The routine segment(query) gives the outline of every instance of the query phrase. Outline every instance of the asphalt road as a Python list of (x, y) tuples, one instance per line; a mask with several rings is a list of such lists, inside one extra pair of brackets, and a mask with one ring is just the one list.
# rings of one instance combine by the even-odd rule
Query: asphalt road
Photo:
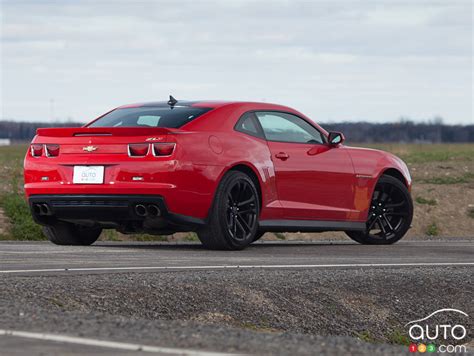
[(405, 241), (389, 246), (364, 246), (348, 242), (286, 243), (258, 243), (243, 251), (207, 251), (198, 244), (100, 242), (90, 247), (62, 247), (43, 242), (0, 242), (0, 351), (1, 355), (151, 354), (186, 354), (205, 355), (211, 352), (246, 354), (374, 354), (396, 355), (407, 351), (407, 347), (387, 344), (401, 342), (397, 338), (406, 322), (426, 315), (439, 308), (458, 308), (472, 315), (474, 257), (474, 239), (461, 241)]
[(372, 246), (341, 242), (294, 243), (290, 242), (270, 243), (257, 243), (242, 251), (207, 251), (199, 244), (139, 243), (135, 242), (125, 243), (102, 242), (91, 246), (83, 247), (58, 246), (43, 242), (0, 242), (0, 273), (15, 273), (34, 274), (56, 272), (67, 269), (71, 273), (93, 273), (143, 271), (155, 272), (167, 269), (205, 269), (249, 267), (285, 268), (364, 267), (359, 265), (393, 265), (411, 264), (416, 265), (445, 265), (474, 264), (474, 240), (470, 241), (427, 241), (403, 242), (388, 246)]

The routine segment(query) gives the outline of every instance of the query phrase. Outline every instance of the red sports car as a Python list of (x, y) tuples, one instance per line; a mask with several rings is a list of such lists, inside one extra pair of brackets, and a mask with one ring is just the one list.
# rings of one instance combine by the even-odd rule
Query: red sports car
[(404, 162), (392, 154), (376, 150), (345, 146), (343, 133), (328, 132), (303, 114), (291, 108), (273, 104), (249, 102), (177, 101), (171, 96), (169, 101), (120, 106), (81, 128), (39, 128), (25, 159), (25, 190), (34, 220), (44, 226), (45, 235), (54, 243), (64, 245), (89, 245), (96, 241), (103, 229), (115, 229), (123, 233), (171, 234), (180, 231), (195, 231), (204, 245), (212, 249), (243, 249), (268, 231), (279, 232), (301, 231), (316, 232), (335, 230), (345, 231), (350, 238), (363, 244), (391, 244), (401, 239), (410, 227), (413, 211), (410, 174)]

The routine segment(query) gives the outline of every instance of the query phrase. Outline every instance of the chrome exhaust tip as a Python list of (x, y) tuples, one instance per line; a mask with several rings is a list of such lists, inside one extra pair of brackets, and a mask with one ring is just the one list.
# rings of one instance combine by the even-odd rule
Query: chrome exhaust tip
[(160, 208), (156, 205), (154, 204), (150, 204), (152, 205), (148, 205), (148, 212), (150, 216), (157, 217), (161, 216), (161, 212)]
[(46, 204), (41, 204), (40, 206), (41, 214), (44, 215), (50, 215), (50, 210), (48, 205)]
[(135, 211), (136, 215), (143, 217), (147, 216), (148, 213), (146, 208), (145, 206), (141, 204), (137, 204), (135, 207)]
[(36, 215), (40, 215), (42, 214), (41, 209), (41, 205), (39, 204), (33, 204), (33, 211)]
[(49, 204), (41, 203), (35, 203), (37, 204), (33, 204), (32, 208), (34, 214), (42, 216), (48, 215), (52, 215), (51, 211), (48, 205)]

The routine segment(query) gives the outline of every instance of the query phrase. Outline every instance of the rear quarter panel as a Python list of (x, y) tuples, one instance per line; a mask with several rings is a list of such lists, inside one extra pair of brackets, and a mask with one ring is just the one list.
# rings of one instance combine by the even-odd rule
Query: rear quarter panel
[(240, 117), (246, 112), (254, 110), (273, 110), (277, 109), (287, 111), (292, 109), (271, 104), (253, 103), (233, 103), (218, 108), (209, 113), (206, 117), (201, 117), (182, 127), (183, 129), (203, 133), (201, 144), (208, 146), (199, 157), (199, 163), (211, 169), (215, 184), (213, 190), (212, 199), (219, 183), (225, 173), (237, 165), (244, 165), (253, 170), (259, 180), (262, 197), (261, 219), (279, 218), (283, 210), (278, 200), (276, 189), (275, 174), (270, 152), (266, 141), (234, 130), (235, 125)]

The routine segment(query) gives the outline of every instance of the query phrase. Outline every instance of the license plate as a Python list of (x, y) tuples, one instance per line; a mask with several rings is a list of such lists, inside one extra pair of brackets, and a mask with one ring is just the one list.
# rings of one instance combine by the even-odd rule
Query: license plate
[(104, 166), (74, 166), (73, 183), (76, 184), (103, 184), (104, 178)]

